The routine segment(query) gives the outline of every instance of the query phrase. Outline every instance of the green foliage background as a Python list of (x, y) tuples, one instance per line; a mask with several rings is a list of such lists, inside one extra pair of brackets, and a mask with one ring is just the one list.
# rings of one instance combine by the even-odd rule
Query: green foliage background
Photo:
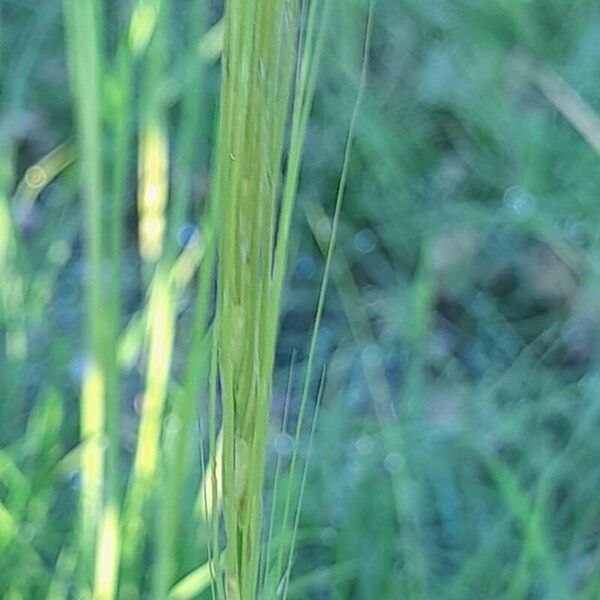
[[(369, 599), (597, 599), (600, 595), (600, 382), (598, 340), (600, 321), (599, 156), (559, 102), (583, 98), (597, 123), (600, 102), (600, 6), (594, 0), (378, 0), (369, 82), (358, 125), (332, 287), (317, 350), (318, 365), (330, 365), (304, 502), (291, 595), (298, 598)], [(60, 1), (0, 0), (0, 128), (0, 289), (14, 311), (0, 314), (0, 594), (8, 598), (45, 598), (48, 582), (71, 571), (62, 551), (74, 532), (78, 477), (71, 451), (77, 446), (79, 386), (84, 349), (82, 218), (72, 167), (44, 188), (32, 208), (23, 207), (13, 193), (28, 167), (73, 134)], [(306, 353), (348, 123), (359, 79), (365, 3), (360, 0), (340, 0), (335, 5), (308, 138), (295, 223), (295, 247), (278, 353), (269, 461), (286, 453), (286, 436), (277, 436), (291, 354), (296, 349), (300, 368)], [(171, 176), (189, 178), (195, 200), (185, 220), (195, 224), (207, 188), (219, 67), (207, 64), (194, 168)], [(162, 81), (173, 120), (181, 113), (181, 67), (190, 52), (184, 34), (188, 3), (174, 2), (168, 40), (168, 76)], [(143, 302), (143, 279), (137, 257), (135, 190), (128, 201), (123, 276), (125, 316), (132, 316)], [(137, 423), (135, 404), (141, 383), (141, 365), (134, 361), (124, 376), (122, 422), (122, 457), (130, 462)], [(126, 2), (107, 2), (107, 43), (127, 16)], [(183, 298), (176, 348), (185, 348), (193, 291)], [(185, 543), (178, 551), (180, 577), (202, 562)], [(18, 251), (9, 248), (8, 213), (18, 239)], [(302, 369), (297, 367), (292, 412), (301, 388)], [(26, 354), (19, 352), (18, 330), (26, 332)], [(183, 367), (175, 350), (175, 373)], [(582, 129), (593, 134), (593, 119)]]

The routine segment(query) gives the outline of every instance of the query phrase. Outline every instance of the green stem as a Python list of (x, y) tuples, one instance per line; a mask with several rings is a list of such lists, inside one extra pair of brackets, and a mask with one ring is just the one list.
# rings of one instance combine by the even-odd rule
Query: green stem
[(103, 283), (102, 260), (103, 254), (102, 231), (103, 171), (102, 161), (101, 106), (101, 50), (99, 42), (98, 17), (99, 8), (94, 0), (64, 0), (64, 10), (67, 47), (73, 93), (75, 100), (75, 112), (80, 154), (80, 175), (84, 202), (86, 251), (88, 272), (86, 279), (87, 321), (89, 341), (89, 356), (84, 375), (81, 402), (82, 472), (80, 518), (81, 522), (80, 535), (81, 551), (80, 560), (83, 588), (88, 587), (91, 577), (96, 537), (102, 508), (104, 473), (103, 437), (105, 432), (107, 375), (106, 370), (107, 343), (106, 334), (107, 330), (103, 300)]

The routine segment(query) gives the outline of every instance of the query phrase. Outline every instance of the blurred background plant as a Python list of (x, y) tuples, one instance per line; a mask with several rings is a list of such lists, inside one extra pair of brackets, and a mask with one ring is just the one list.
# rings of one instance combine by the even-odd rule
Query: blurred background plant
[[(315, 353), (315, 372), (329, 365), (304, 498), (289, 596), (297, 598), (431, 598), (590, 599), (600, 598), (600, 417), (598, 236), (600, 8), (595, 1), (527, 0), (380, 0), (374, 21), (371, 74), (357, 129), (329, 296)], [(219, 76), (220, 3), (190, 3), (166, 2), (104, 2), (96, 95), (105, 132), (95, 160), (101, 162), (106, 201), (97, 212), (102, 255), (96, 274), (116, 247), (121, 255), (120, 298), (101, 277), (95, 281), (100, 311), (117, 310), (119, 331), (100, 332), (99, 353), (106, 369), (121, 369), (120, 391), (107, 416), (120, 425), (120, 444), (111, 453), (140, 475), (125, 504), (131, 540), (146, 540), (123, 549), (123, 594), (150, 596), (164, 587), (155, 565), (164, 565), (172, 598), (194, 598), (210, 583), (201, 504), (196, 501), (202, 475), (198, 425), (193, 425), (187, 459), (173, 476), (168, 416), (188, 405), (165, 401), (195, 389), (194, 368), (207, 360), (188, 352), (198, 298), (210, 293), (194, 277), (209, 238), (203, 213), (208, 192)], [(73, 147), (75, 123), (66, 52), (61, 1), (0, 0), (0, 595), (7, 598), (70, 597), (78, 588), (78, 498), (82, 489), (79, 399), (83, 375), (90, 372), (85, 286), (92, 285), (82, 234), (90, 222), (81, 197)], [(280, 430), (290, 372), (289, 419), (295, 421), (348, 125), (359, 81), (366, 6), (364, 0), (335, 1), (307, 138), (294, 223), (291, 273), (284, 296), (267, 451), (267, 480), (277, 472), (284, 488), (293, 440)], [(90, 58), (72, 49), (86, 91), (94, 75)], [(158, 458), (136, 446), (142, 426)], [(192, 408), (205, 424), (204, 392), (198, 391)], [(172, 483), (182, 496), (165, 507), (164, 493)], [(165, 365), (166, 339), (172, 339), (172, 369)], [(122, 469), (114, 485), (122, 494), (127, 473)], [(170, 317), (155, 311), (167, 301)], [(167, 420), (163, 438), (155, 432)]]

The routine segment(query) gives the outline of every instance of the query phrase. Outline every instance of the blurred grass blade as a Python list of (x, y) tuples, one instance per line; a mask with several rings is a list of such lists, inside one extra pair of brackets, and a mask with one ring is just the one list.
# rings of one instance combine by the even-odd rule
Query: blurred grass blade
[(80, 522), (82, 585), (91, 580), (97, 532), (100, 523), (104, 482), (104, 437), (106, 408), (106, 347), (102, 272), (103, 242), (102, 221), (103, 179), (101, 105), (101, 67), (102, 59), (99, 39), (98, 6), (94, 0), (64, 0), (65, 27), (67, 38), (67, 50), (77, 127), (78, 152), (81, 160), (80, 177), (83, 192), (87, 257), (89, 272), (87, 278), (87, 316), (90, 353), (84, 374), (81, 403), (81, 435), (84, 442), (82, 461), (81, 518)]
[(532, 64), (528, 64), (533, 81), (547, 99), (579, 133), (596, 153), (600, 155), (600, 115), (562, 78), (558, 74), (543, 66), (536, 66)]
[(169, 593), (168, 600), (191, 600), (196, 598), (210, 586), (214, 567), (210, 564), (206, 563), (185, 577), (174, 586)]
[(76, 151), (74, 146), (69, 142), (63, 142), (27, 169), (23, 177), (17, 186), (14, 195), (14, 202), (18, 203), (19, 217), (22, 219), (26, 217), (26, 213), (31, 210), (32, 206), (44, 188), (55, 178), (74, 162), (76, 158)]

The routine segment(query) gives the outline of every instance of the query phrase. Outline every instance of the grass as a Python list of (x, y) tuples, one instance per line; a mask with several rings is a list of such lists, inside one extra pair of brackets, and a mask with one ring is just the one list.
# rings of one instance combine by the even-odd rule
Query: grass
[[(89, 353), (82, 382), (80, 428), (82, 441), (81, 462), (80, 554), (82, 588), (89, 584), (89, 575), (96, 554), (99, 561), (103, 559), (103, 550), (96, 546), (96, 539), (101, 540), (106, 536), (116, 536), (115, 499), (107, 497), (105, 506), (105, 486), (108, 478), (114, 486), (117, 479), (115, 455), (118, 451), (118, 432), (113, 429), (109, 438), (108, 415), (118, 413), (118, 397), (113, 386), (115, 348), (109, 345), (115, 338), (109, 339), (111, 324), (103, 315), (103, 266), (105, 238), (102, 211), (104, 184), (101, 133), (101, 55), (99, 38), (102, 34), (98, 21), (97, 9), (92, 1), (80, 3), (65, 2), (65, 23), (69, 48), (71, 77), (76, 104), (79, 145), (82, 159), (81, 168), (86, 218), (86, 248), (89, 273), (86, 293), (88, 321)], [(106, 587), (98, 581), (95, 585), (95, 594), (104, 595), (115, 586), (109, 582)], [(116, 567), (104, 565), (109, 580)], [(105, 434), (109, 450), (106, 457), (103, 446)], [(113, 307), (116, 299), (109, 296), (108, 305)], [(109, 461), (112, 471), (109, 476), (105, 475)], [(100, 577), (102, 567), (98, 567), (96, 576)]]
[[(270, 597), (287, 596), (299, 511), (294, 518), (287, 550), (288, 559), (284, 561), (286, 545), (281, 544), (273, 568), (269, 563), (270, 550), (266, 555), (266, 564), (261, 568), (262, 500), (273, 369), (289, 245), (290, 222), (297, 191), (300, 162), (315, 85), (317, 67), (323, 43), (323, 21), (329, 5), (309, 4), (305, 22), (299, 6), (282, 3), (269, 6), (257, 2), (226, 6), (222, 97), (218, 144), (216, 199), (220, 206), (220, 244), (216, 333), (223, 416), (223, 509), (227, 543), (225, 551), (225, 585), (217, 595), (229, 598), (247, 598), (255, 596), (261, 570), (265, 575), (265, 592)], [(312, 378), (312, 362), (321, 319), (349, 164), (350, 149), (360, 101), (366, 82), (366, 49), (360, 92), (351, 121), (322, 286), (316, 312), (295, 436), (296, 446), (290, 466), (290, 479), (294, 480), (299, 437)], [(289, 104), (292, 97), (287, 168), (281, 185), (283, 197), (280, 210), (277, 206)], [(282, 519), (284, 529), (288, 523), (293, 486), (289, 484)], [(372, 18), (369, 12), (366, 45), (368, 49)], [(302, 483), (297, 502), (301, 506), (304, 487)], [(309, 439), (314, 436), (314, 419)], [(213, 539), (213, 548), (218, 549), (218, 541)]]
[[(191, 83), (184, 85), (177, 162), (185, 177), (177, 178), (168, 212), (167, 202), (170, 192), (165, 92), (161, 87), (167, 55), (165, 41), (169, 3), (140, 3), (133, 11), (129, 39), (124, 37), (116, 49), (115, 116), (107, 128), (102, 121), (101, 66), (109, 59), (101, 47), (100, 8), (93, 2), (65, 4), (65, 20), (78, 131), (81, 179), (87, 215), (88, 310), (90, 361), (83, 383), (81, 413), (82, 456), (81, 529), (78, 566), (81, 589), (96, 598), (138, 597), (143, 541), (150, 533), (144, 515), (153, 497), (163, 513), (157, 532), (156, 557), (152, 587), (154, 598), (166, 598), (174, 582), (186, 459), (194, 412), (194, 400), (208, 372), (210, 280), (218, 244), (217, 302), (214, 323), (214, 362), (221, 389), (222, 425), (217, 424), (217, 387), (212, 385), (208, 444), (213, 463), (212, 498), (221, 495), (225, 528), (224, 585), (218, 567), (211, 567), (211, 586), (218, 597), (253, 598), (258, 592), (260, 570), (266, 572), (266, 593), (275, 597), (281, 584), (286, 597), (299, 517), (296, 509), (285, 561), (283, 544), (278, 552), (274, 571), (268, 563), (261, 569), (262, 503), (273, 368), (289, 247), (291, 219), (297, 191), (302, 152), (314, 91), (327, 7), (314, 2), (306, 10), (293, 3), (227, 3), (224, 16), (222, 87), (215, 158), (214, 192), (204, 234), (194, 330), (183, 387), (168, 407), (169, 383), (174, 348), (178, 290), (173, 272), (177, 255), (173, 234), (183, 226), (190, 189), (188, 173), (193, 169), (193, 131), (198, 128), (201, 97)], [(135, 453), (123, 500), (120, 493), (118, 324), (121, 311), (120, 276), (124, 183), (128, 155), (124, 147), (131, 138), (127, 111), (136, 52), (144, 63), (138, 149), (138, 240), (148, 297), (143, 316), (147, 349), (145, 386)], [(349, 163), (350, 142), (346, 150), (328, 258), (316, 315), (310, 357), (314, 354)], [(112, 174), (113, 199), (108, 222), (103, 222), (104, 172), (102, 141), (104, 129), (120, 150)], [(219, 511), (212, 506), (207, 564), (220, 565)], [(310, 385), (312, 357), (309, 361), (295, 439), (298, 445)], [(202, 12), (199, 8), (190, 33), (192, 40), (202, 39)], [(139, 46), (132, 42), (145, 18), (151, 29)], [(107, 313), (102, 312), (104, 278), (110, 279)], [(217, 431), (222, 426), (222, 458), (216, 466)], [(288, 525), (292, 485), (286, 495), (283, 524)], [(285, 149), (290, 155), (282, 181), (281, 175)], [(189, 69), (190, 81), (198, 83), (192, 59)], [(295, 452), (289, 473), (293, 482), (297, 460)], [(217, 491), (216, 473), (222, 470), (222, 484)], [(364, 62), (361, 94), (367, 82)], [(354, 137), (355, 111), (348, 140)], [(168, 485), (158, 483), (166, 475)]]
[[(386, 598), (596, 599), (600, 593), (598, 533), (598, 293), (597, 43), (600, 14), (594, 1), (534, 3), (464, 0), (454, 3), (381, 0), (369, 20), (369, 1), (245, 2), (194, 2), (142, 0), (121, 3), (0, 1), (0, 454), (0, 596), (8, 598)], [(361, 71), (366, 21), (372, 58), (368, 78)]]

